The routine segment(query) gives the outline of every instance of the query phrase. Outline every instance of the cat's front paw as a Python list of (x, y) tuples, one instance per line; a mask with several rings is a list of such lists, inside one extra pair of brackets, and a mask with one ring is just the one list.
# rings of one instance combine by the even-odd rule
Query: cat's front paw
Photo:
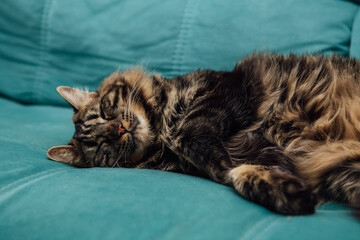
[(317, 203), (317, 199), (311, 188), (304, 183), (301, 179), (285, 172), (277, 170), (273, 170), (271, 176), (273, 187), (274, 195), (274, 206), (276, 211), (283, 214), (296, 215), (304, 215), (311, 214), (315, 212), (315, 207)]

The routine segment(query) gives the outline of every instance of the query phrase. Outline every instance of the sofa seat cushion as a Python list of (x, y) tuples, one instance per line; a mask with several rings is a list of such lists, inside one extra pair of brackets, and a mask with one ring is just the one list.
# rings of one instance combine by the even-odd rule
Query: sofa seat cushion
[(47, 149), (55, 145), (66, 144), (73, 134), (73, 125), (71, 121), (72, 110), (68, 108), (42, 105), (24, 105), (0, 97), (0, 239), (162, 239), (275, 239), (279, 240), (314, 239), (339, 240), (358, 239), (360, 232), (360, 223), (351, 216), (351, 209), (335, 204), (329, 204), (318, 207), (316, 215), (289, 217), (276, 214), (243, 199), (230, 188), (205, 179), (174, 173), (142, 169), (99, 168), (81, 169), (49, 160), (46, 156)]

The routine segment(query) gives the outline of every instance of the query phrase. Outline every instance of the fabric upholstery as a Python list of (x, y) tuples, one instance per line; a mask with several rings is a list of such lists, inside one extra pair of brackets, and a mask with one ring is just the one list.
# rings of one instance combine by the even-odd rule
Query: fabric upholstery
[(275, 239), (279, 240), (298, 239), (358, 239), (360, 232), (360, 223), (353, 218), (350, 210), (340, 205), (330, 204), (319, 207), (316, 214), (311, 216), (289, 217), (275, 214), (241, 198), (229, 187), (223, 186), (208, 180), (185, 175), (152, 170), (105, 168), (79, 169), (64, 164), (51, 161), (46, 158), (46, 150), (53, 145), (64, 144), (71, 138), (73, 131), (71, 122), (72, 110), (68, 108), (36, 105), (24, 105), (0, 98), (0, 157), (0, 239), (160, 239)]
[(138, 65), (142, 65), (151, 71), (155, 70), (167, 77), (185, 73), (200, 68), (210, 68), (218, 70), (231, 70), (236, 62), (255, 51), (263, 51), (289, 53), (316, 53), (348, 55), (353, 21), (359, 6), (351, 1), (335, 0), (266, 0), (239, 1), (177, 0), (166, 1), (158, 0), (145, 1), (141, 0), (79, 0), (75, 1), (67, 0), (2, 0), (0, 7), (0, 93), (17, 100), (30, 103), (66, 104), (54, 91), (56, 85), (65, 85), (82, 88), (87, 87), (91, 90), (96, 89), (103, 78), (113, 71)]
[(350, 49), (350, 56), (353, 57), (360, 59), (360, 7), (355, 17), (352, 28), (352, 35)]
[(158, 71), (168, 78), (200, 68), (210, 68), (218, 70), (229, 70), (245, 56), (255, 51), (303, 54), (339, 54), (360, 57), (360, 32), (359, 1), (331, 0), (239, 0), (235, 1), (183, 0), (76, 0), (2, 0), (0, 4), (0, 239), (222, 239), (287, 239), (341, 239), (348, 240), (360, 238), (360, 222), (355, 220), (349, 208), (336, 204), (328, 204), (318, 207), (316, 214), (309, 216), (289, 217), (273, 213), (238, 196), (233, 189), (201, 178), (172, 173), (141, 169), (119, 169), (103, 168), (79, 169), (47, 159), (46, 152), (50, 146), (66, 144), (72, 136), (74, 129), (71, 119), (72, 111), (54, 90), (59, 85), (95, 89), (105, 76), (116, 70), (142, 65), (150, 71)]

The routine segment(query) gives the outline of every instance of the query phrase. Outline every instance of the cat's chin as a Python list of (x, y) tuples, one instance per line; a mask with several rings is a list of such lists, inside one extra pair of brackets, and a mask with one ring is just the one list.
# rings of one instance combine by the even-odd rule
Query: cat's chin
[(137, 154), (142, 153), (147, 146), (146, 141), (145, 143), (140, 131), (135, 130), (132, 134), (132, 136), (134, 147), (132, 154)]
[(134, 133), (132, 135), (133, 147), (130, 147), (128, 150), (128, 155), (131, 162), (138, 162), (143, 156), (145, 152), (146, 147), (138, 137), (136, 137), (136, 135), (135, 130)]
[(125, 153), (126, 151), (128, 155), (138, 155), (144, 152), (148, 145), (148, 140), (147, 142), (146, 137), (148, 136), (144, 135), (144, 130), (139, 126), (136, 128), (132, 130), (134, 131), (126, 133), (127, 135), (128, 133), (128, 141), (132, 142), (129, 144), (127, 144), (127, 149), (125, 149)]

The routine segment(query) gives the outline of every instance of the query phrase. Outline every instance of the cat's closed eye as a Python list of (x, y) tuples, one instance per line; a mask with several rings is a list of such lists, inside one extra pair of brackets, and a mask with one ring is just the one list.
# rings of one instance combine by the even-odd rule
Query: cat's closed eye
[(99, 118), (99, 115), (97, 114), (93, 114), (89, 115), (86, 119), (86, 121), (88, 121)]
[(101, 101), (100, 104), (100, 115), (103, 119), (107, 120), (111, 120), (115, 118), (115, 117), (117, 106), (116, 104), (112, 102), (108, 96), (104, 96)]
[(115, 109), (107, 107), (100, 107), (100, 115), (102, 119), (107, 120), (111, 120), (115, 119), (116, 114), (115, 113)]

